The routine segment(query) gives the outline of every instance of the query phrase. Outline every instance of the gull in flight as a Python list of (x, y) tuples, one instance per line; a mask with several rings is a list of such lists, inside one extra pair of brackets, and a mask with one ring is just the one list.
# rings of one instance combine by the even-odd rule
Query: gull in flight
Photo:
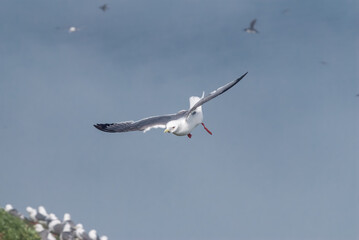
[(68, 26), (70, 27), (56, 27), (57, 30), (61, 30), (62, 31), (66, 30), (67, 32), (71, 34), (72, 33), (77, 32), (81, 30), (81, 28), (73, 26)]
[(246, 76), (247, 72), (237, 79), (223, 86), (212, 92), (206, 96), (202, 95), (202, 97), (193, 96), (189, 98), (190, 106), (189, 110), (182, 110), (175, 114), (171, 114), (158, 116), (154, 116), (142, 119), (138, 121), (127, 121), (115, 123), (110, 123), (96, 124), (93, 126), (102, 131), (112, 133), (118, 132), (141, 131), (145, 132), (153, 128), (165, 128), (164, 133), (171, 133), (178, 136), (183, 136), (187, 135), (190, 139), (192, 136), (191, 131), (200, 124), (202, 124), (204, 128), (208, 133), (212, 135), (211, 131), (207, 129), (203, 122), (203, 118), (202, 105), (212, 99), (222, 94), (237, 84), (240, 80)]
[(105, 4), (99, 7), (101, 10), (105, 12), (108, 8), (108, 6), (109, 5)]
[(249, 28), (245, 28), (244, 31), (246, 31), (248, 33), (258, 33), (258, 31), (254, 28), (255, 22), (256, 24), (256, 19), (255, 19), (251, 21), (250, 26)]

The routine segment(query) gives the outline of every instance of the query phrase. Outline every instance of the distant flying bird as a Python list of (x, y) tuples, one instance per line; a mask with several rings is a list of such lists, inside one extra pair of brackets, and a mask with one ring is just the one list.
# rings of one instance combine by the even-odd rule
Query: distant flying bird
[(109, 5), (105, 4), (99, 7), (101, 10), (105, 12), (108, 8), (108, 6)]
[(319, 62), (323, 65), (327, 65), (329, 63), (327, 62), (322, 60), (322, 61)]
[(246, 31), (248, 33), (259, 33), (259, 31), (258, 31), (254, 28), (255, 22), (256, 24), (256, 19), (255, 19), (251, 21), (249, 28), (245, 28), (244, 31)]
[(68, 33), (72, 34), (71, 33), (77, 32), (81, 30), (81, 28), (74, 26), (70, 26), (68, 27), (56, 27), (56, 30), (60, 30), (65, 31), (65, 29)]
[(189, 97), (190, 106), (189, 110), (182, 110), (175, 114), (164, 115), (160, 116), (155, 116), (143, 119), (135, 122), (133, 121), (128, 121), (116, 123), (111, 123), (97, 124), (93, 126), (102, 131), (111, 133), (118, 132), (141, 131), (145, 132), (153, 128), (165, 128), (164, 133), (172, 133), (178, 136), (183, 136), (187, 135), (191, 139), (191, 131), (200, 124), (202, 124), (204, 128), (208, 133), (212, 135), (212, 133), (207, 129), (202, 121), (203, 121), (202, 105), (212, 99), (222, 94), (237, 84), (240, 80), (246, 76), (247, 72), (239, 78), (221, 87), (204, 97), (204, 92), (201, 98), (196, 96)]
[(287, 8), (283, 10), (282, 13), (282, 14), (286, 15), (290, 10), (291, 9)]
[(73, 33), (78, 31), (81, 29), (79, 28), (74, 26), (70, 26), (72, 27), (69, 27), (68, 31), (69, 33)]

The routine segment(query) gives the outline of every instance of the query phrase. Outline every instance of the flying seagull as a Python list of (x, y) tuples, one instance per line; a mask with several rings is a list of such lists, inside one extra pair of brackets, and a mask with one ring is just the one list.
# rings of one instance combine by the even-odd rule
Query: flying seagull
[(256, 19), (255, 19), (251, 21), (249, 28), (245, 28), (244, 31), (246, 31), (248, 33), (258, 33), (258, 31), (254, 28), (255, 22), (256, 24)]
[(287, 15), (290, 10), (289, 8), (285, 8), (287, 9), (282, 10), (282, 14), (286, 15), (286, 13)]
[(101, 10), (105, 12), (108, 8), (108, 6), (109, 5), (105, 4), (99, 7)]
[(72, 26), (68, 28), (68, 32), (71, 33), (72, 33), (76, 32), (80, 30), (80, 28), (73, 26)]
[(141, 131), (145, 132), (153, 128), (165, 128), (164, 133), (172, 133), (178, 136), (183, 136), (187, 135), (190, 139), (192, 137), (191, 132), (194, 128), (200, 124), (202, 124), (204, 128), (208, 133), (212, 135), (212, 134), (206, 127), (202, 121), (203, 121), (202, 105), (212, 99), (222, 94), (237, 84), (240, 80), (246, 76), (247, 72), (237, 79), (221, 87), (204, 97), (204, 92), (201, 98), (196, 96), (189, 97), (190, 106), (189, 110), (182, 110), (175, 114), (171, 114), (158, 116), (154, 116), (142, 119), (138, 121), (128, 121), (113, 123), (96, 124), (93, 126), (102, 131), (112, 133), (118, 132)]
[(69, 34), (70, 32), (70, 34), (81, 30), (83, 28), (81, 28), (74, 26), (70, 26), (66, 27), (56, 27), (57, 30), (65, 31), (66, 30)]

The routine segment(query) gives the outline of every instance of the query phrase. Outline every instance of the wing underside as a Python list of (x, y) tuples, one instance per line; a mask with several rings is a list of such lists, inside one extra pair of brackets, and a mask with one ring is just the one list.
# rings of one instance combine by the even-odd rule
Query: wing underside
[(119, 132), (142, 131), (146, 132), (147, 131), (153, 128), (165, 128), (167, 123), (170, 121), (175, 120), (183, 116), (184, 116), (187, 111), (183, 110), (184, 111), (181, 111), (176, 114), (165, 115), (159, 116), (155, 116), (139, 120), (140, 121), (127, 121), (115, 123), (105, 123), (95, 124), (94, 127), (95, 127), (99, 130), (106, 132), (112, 133)]

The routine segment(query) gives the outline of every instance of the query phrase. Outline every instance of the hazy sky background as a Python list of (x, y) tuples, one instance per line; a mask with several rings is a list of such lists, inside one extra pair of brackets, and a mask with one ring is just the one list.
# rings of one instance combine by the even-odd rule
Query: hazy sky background
[[(357, 2), (353, 0), (318, 1), (282, 0), (203, 1), (199, 0), (168, 1), (162, 0), (117, 1), (89, 0), (37, 0), (29, 1), (3, 0), (0, 9), (0, 206), (10, 203), (24, 213), (26, 206), (44, 206), (59, 217), (68, 211), (76, 223), (82, 222), (86, 230), (94, 229), (112, 239), (224, 239), (275, 240), (298, 239), (348, 240), (357, 239), (358, 191), (358, 109), (358, 12)], [(159, 129), (144, 133), (106, 134), (91, 126), (96, 123), (136, 120), (153, 115), (172, 113), (188, 108), (190, 96), (207, 93), (249, 71), (248, 75), (230, 91), (204, 105), (204, 122), (213, 133), (212, 137), (200, 126), (194, 130), (192, 139), (165, 134)], [(255, 17), (259, 34), (248, 34), (243, 31)], [(71, 26), (79, 27), (80, 31), (70, 34), (65, 29)], [(109, 10), (104, 13), (97, 7), (108, 2)]]

